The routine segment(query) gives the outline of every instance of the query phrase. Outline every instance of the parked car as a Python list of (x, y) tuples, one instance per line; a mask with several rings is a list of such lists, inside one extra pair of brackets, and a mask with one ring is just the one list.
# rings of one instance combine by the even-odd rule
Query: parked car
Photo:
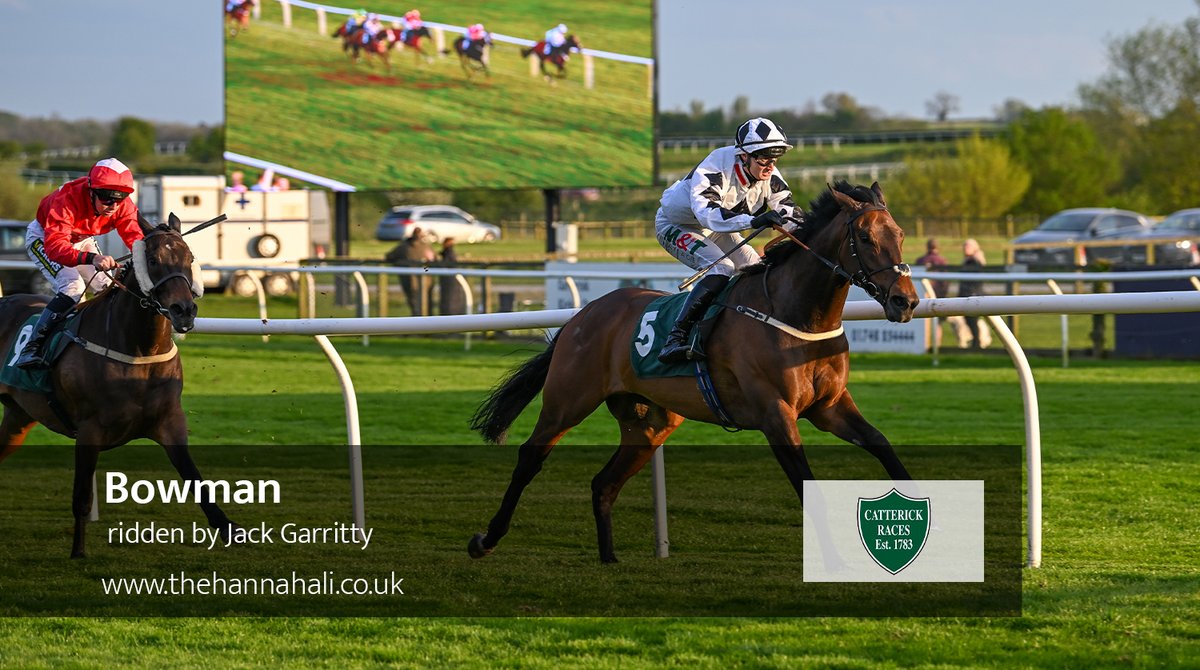
[(439, 205), (395, 206), (378, 223), (375, 239), (397, 241), (410, 237), (412, 228), (419, 227), (428, 241), (435, 242), (451, 237), (462, 243), (470, 243), (499, 240), (501, 233), (498, 226), (479, 221), (472, 215), (456, 207)]
[[(1192, 238), (1154, 245), (1156, 265), (1189, 266), (1200, 265), (1200, 207), (1174, 212), (1147, 230), (1141, 231), (1131, 239), (1135, 241), (1151, 241), (1155, 239), (1170, 239), (1188, 237)], [(1146, 249), (1142, 247), (1137, 251), (1144, 258)]]
[(50, 284), (34, 266), (25, 250), (25, 236), (29, 221), (0, 219), (0, 260), (9, 261), (19, 261), (27, 264), (29, 268), (0, 268), (0, 287), (5, 295), (20, 293), (53, 294)]
[[(1132, 211), (1109, 208), (1075, 208), (1061, 211), (1048, 218), (1033, 230), (1023, 234), (1012, 240), (1012, 244), (1037, 243), (1051, 245), (1055, 243), (1079, 243), (1108, 240), (1137, 235), (1150, 228), (1150, 220), (1144, 215)], [(1128, 248), (1116, 247), (1097, 247), (1087, 250), (1085, 258), (1078, 258), (1074, 246), (1046, 246), (1042, 247), (1015, 249), (1013, 255), (1015, 262), (1030, 265), (1047, 265), (1072, 266), (1098, 259), (1121, 260), (1122, 255), (1128, 253)]]

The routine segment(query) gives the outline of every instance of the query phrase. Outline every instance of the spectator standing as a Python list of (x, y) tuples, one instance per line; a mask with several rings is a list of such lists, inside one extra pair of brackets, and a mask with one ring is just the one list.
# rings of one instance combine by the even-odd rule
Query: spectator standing
[[(424, 267), (436, 259), (434, 252), (425, 238), (423, 230), (415, 226), (409, 236), (385, 255), (385, 260), (394, 265), (406, 267)], [(413, 316), (424, 316), (427, 312), (426, 307), (430, 304), (428, 291), (423, 297), (421, 289), (424, 278), (414, 275), (400, 275), (400, 283)]]
[[(940, 253), (936, 238), (929, 238), (926, 243), (926, 253), (917, 259), (916, 264), (923, 266), (928, 270), (935, 270), (948, 266), (948, 261)], [(935, 298), (946, 297), (948, 289), (948, 282), (941, 280), (935, 280), (931, 279), (929, 283)], [(938, 317), (933, 317), (930, 321), (936, 346), (940, 347), (942, 340), (941, 324)]]
[[(439, 279), (439, 313), (445, 315), (466, 313), (466, 295), (457, 277), (450, 275), (441, 275)], [(454, 238), (449, 237), (442, 240), (442, 246), (440, 264), (445, 267), (454, 267), (458, 265), (458, 261)]]
[[(965, 325), (967, 333), (959, 333), (960, 345), (964, 345), (964, 339), (969, 335), (969, 346), (976, 349), (986, 348), (991, 342), (991, 335), (986, 325), (980, 323), (980, 317), (965, 317)], [(980, 272), (986, 264), (986, 257), (977, 241), (972, 237), (963, 242), (963, 259), (962, 270), (966, 272)], [(971, 297), (983, 295), (982, 282), (976, 281), (959, 281), (958, 297)]]

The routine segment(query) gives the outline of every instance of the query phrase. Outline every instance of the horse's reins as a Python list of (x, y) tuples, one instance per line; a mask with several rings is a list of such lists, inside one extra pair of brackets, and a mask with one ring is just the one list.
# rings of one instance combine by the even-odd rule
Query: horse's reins
[[(177, 277), (183, 278), (191, 291), (193, 278), (180, 272), (175, 272), (159, 278), (150, 288), (142, 287), (145, 295), (139, 295), (135, 293), (113, 275), (109, 275), (110, 281), (116, 286), (138, 299), (141, 307), (148, 309), (152, 309), (166, 318), (170, 318), (169, 311), (165, 308), (153, 297), (153, 293), (157, 288), (170, 279)], [(204, 222), (183, 233), (178, 233), (180, 237), (200, 231), (218, 223), (225, 221), (227, 217), (224, 213), (214, 218)], [(159, 234), (165, 234), (170, 231), (155, 229), (144, 235), (144, 239)], [(132, 260), (133, 253), (129, 253), (115, 261), (121, 263)]]
[[(170, 312), (154, 296), (154, 292), (164, 283), (176, 277), (183, 279), (191, 291), (192, 283), (192, 277), (178, 271), (164, 275), (157, 279), (151, 287), (139, 287), (144, 292), (140, 295), (131, 290), (127, 285), (114, 276), (109, 276), (113, 285), (138, 299), (139, 305), (143, 308), (152, 310), (165, 317), (170, 319)], [(167, 234), (167, 231), (154, 230), (145, 235), (143, 239), (149, 238), (156, 235)]]
[[(847, 236), (850, 246), (851, 256), (858, 261), (859, 269), (852, 274), (848, 272), (840, 265), (819, 254), (781, 225), (772, 225), (773, 228), (807, 251), (824, 264), (834, 273), (867, 292), (869, 296), (881, 302), (880, 296), (890, 292), (892, 286), (902, 277), (911, 275), (911, 268), (906, 262), (869, 271), (858, 253), (854, 233), (853, 224), (856, 219), (871, 211), (879, 211), (888, 212), (886, 206), (878, 205), (868, 205), (858, 210), (847, 219)], [(892, 270), (898, 274), (885, 291), (869, 278), (885, 270)]]

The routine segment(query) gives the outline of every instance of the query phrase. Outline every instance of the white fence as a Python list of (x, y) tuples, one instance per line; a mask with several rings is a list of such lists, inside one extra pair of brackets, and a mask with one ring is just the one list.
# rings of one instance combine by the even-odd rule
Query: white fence
[[(654, 86), (654, 59), (585, 48), (580, 51), (584, 61), (584, 83), (586, 88), (595, 88), (594, 59), (598, 58), (635, 64), (645, 65), (647, 69), (647, 85), (648, 97), (653, 98)], [(316, 11), (317, 32), (323, 35), (329, 34), (327, 14), (349, 16), (354, 14), (355, 10), (300, 0), (276, 0), (281, 6), (283, 17), (283, 24), (287, 29), (292, 27), (292, 6), (299, 7)], [(466, 27), (425, 20), (422, 24), (431, 29), (436, 49), (439, 54), (446, 49), (445, 33), (450, 32), (456, 36), (467, 33)], [(493, 32), (491, 36), (493, 42), (506, 43), (521, 47), (533, 47), (537, 41)], [(538, 76), (538, 59), (530, 58), (530, 75)], [(380, 20), (398, 23), (402, 17), (380, 14)]]

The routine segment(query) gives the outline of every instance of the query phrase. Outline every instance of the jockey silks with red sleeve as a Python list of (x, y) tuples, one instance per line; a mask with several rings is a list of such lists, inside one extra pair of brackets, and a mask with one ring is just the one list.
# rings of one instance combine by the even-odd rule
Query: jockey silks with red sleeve
[(691, 328), (736, 270), (760, 261), (759, 255), (749, 244), (739, 245), (744, 241), (741, 230), (785, 223), (789, 229), (802, 219), (794, 204), (788, 185), (775, 168), (776, 162), (791, 146), (782, 130), (769, 119), (755, 118), (742, 124), (735, 135), (735, 145), (714, 150), (686, 176), (665, 190), (655, 220), (656, 239), (670, 254), (694, 270), (708, 269), (705, 276), (696, 284), (658, 358), (665, 363), (680, 362), (694, 355), (685, 340)]
[(42, 349), (48, 335), (69, 309), (79, 301), (87, 289), (97, 292), (110, 284), (112, 280), (102, 271), (114, 269), (117, 264), (112, 257), (100, 252), (94, 237), (115, 229), (129, 248), (143, 238), (136, 205), (128, 198), (134, 189), (133, 175), (130, 169), (114, 157), (96, 162), (87, 176), (68, 182), (42, 200), (35, 219), (29, 224), (26, 234), (26, 251), (55, 289), (56, 294), (48, 303), (35, 328), (34, 334), (15, 363), (17, 367), (28, 368), (43, 364)]
[(67, 183), (43, 199), (38, 209), (36, 218), (43, 230), (45, 255), (48, 260), (63, 266), (91, 265), (97, 253), (76, 247), (77, 244), (115, 229), (128, 247), (132, 248), (134, 241), (142, 239), (143, 235), (137, 220), (138, 212), (136, 205), (128, 199), (119, 202), (111, 215), (98, 216), (92, 206), (92, 196), (87, 177), (82, 177)]

